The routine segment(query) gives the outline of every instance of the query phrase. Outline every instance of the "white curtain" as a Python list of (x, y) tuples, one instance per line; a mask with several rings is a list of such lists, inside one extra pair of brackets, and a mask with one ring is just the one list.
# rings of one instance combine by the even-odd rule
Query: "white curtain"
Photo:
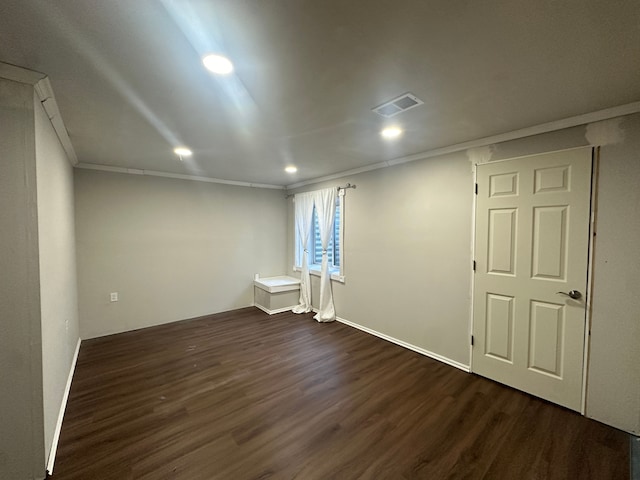
[(320, 291), (319, 312), (313, 317), (319, 322), (329, 322), (334, 321), (336, 317), (332, 294), (327, 252), (332, 234), (335, 216), (336, 206), (337, 188), (330, 188), (313, 192), (314, 196), (314, 200), (322, 245), (322, 256), (320, 286)]
[(297, 232), (301, 241), (302, 252), (301, 263), (301, 267), (300, 304), (293, 309), (293, 313), (307, 313), (311, 311), (311, 297), (308, 254), (308, 246), (310, 234), (312, 227), (314, 199), (314, 192), (307, 192), (309, 193), (296, 194), (294, 198), (295, 204), (295, 222)]

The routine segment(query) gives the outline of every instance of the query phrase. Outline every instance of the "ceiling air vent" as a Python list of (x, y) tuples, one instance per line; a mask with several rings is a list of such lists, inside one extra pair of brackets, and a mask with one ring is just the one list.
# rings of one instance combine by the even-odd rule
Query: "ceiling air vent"
[(420, 105), (424, 103), (424, 102), (411, 93), (406, 93), (394, 99), (372, 109), (372, 111), (386, 118), (392, 117), (400, 113)]

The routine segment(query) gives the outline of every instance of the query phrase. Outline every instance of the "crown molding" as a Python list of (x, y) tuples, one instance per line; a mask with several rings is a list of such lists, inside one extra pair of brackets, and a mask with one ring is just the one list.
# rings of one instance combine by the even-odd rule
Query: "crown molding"
[(286, 186), (287, 190), (293, 189), (312, 184), (319, 183), (378, 169), (452, 153), (473, 148), (481, 147), (564, 129), (610, 119), (640, 112), (640, 101), (588, 113), (554, 121), (483, 138), (456, 144), (382, 162), (325, 176), (303, 181)]
[(65, 126), (54, 95), (53, 90), (48, 77), (44, 77), (33, 86), (49, 119), (58, 137), (61, 144), (67, 155), (67, 157), (72, 166), (78, 165), (78, 159), (67, 130)]
[(126, 174), (151, 176), (203, 182), (245, 187), (269, 189), (284, 190), (285, 186), (257, 183), (227, 180), (210, 177), (190, 175), (161, 172), (152, 170), (134, 169), (124, 167), (110, 166), (97, 164), (77, 163), (76, 168)]
[(46, 76), (45, 74), (6, 63), (0, 62), (0, 78), (2, 78), (24, 84), (35, 85)]
[(32, 85), (55, 131), (71, 165), (74, 166), (78, 164), (78, 159), (63, 121), (48, 77), (45, 74), (13, 65), (0, 62), (0, 77), (9, 80), (30, 85)]

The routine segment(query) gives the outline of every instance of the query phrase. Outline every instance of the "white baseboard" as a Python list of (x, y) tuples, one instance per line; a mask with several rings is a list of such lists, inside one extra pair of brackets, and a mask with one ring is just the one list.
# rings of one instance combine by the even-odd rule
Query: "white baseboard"
[[(459, 369), (470, 374), (470, 366), (453, 360), (441, 355), (403, 341), (369, 328), (360, 325), (342, 318), (336, 316), (336, 320), (341, 323), (360, 330), (385, 340), (421, 354), (441, 362)], [(318, 308), (313, 308), (313, 312), (318, 312)]]
[(52, 475), (54, 466), (55, 458), (66, 407), (73, 377), (74, 374), (78, 356), (81, 343), (81, 339), (79, 337), (78, 340), (72, 361), (60, 408), (59, 414), (55, 429), (50, 452), (47, 464), (47, 470), (50, 475)]
[(253, 305), (268, 314), (271, 315), (285, 312), (290, 311), (296, 306), (292, 306), (286, 307), (273, 310), (270, 310), (263, 306), (256, 303), (256, 304)]

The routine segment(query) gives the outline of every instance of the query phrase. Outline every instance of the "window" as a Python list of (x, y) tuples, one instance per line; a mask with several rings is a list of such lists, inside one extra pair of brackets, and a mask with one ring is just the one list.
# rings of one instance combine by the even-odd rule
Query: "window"
[[(340, 237), (340, 208), (339, 201), (337, 201), (334, 225), (327, 252), (330, 269), (339, 269), (340, 263), (340, 245), (339, 241)], [(313, 219), (313, 242), (309, 250), (310, 256), (310, 264), (321, 266), (322, 260), (322, 245), (317, 217), (315, 208), (314, 206)]]
[[(344, 281), (342, 274), (342, 256), (343, 215), (342, 200), (344, 197), (340, 195), (336, 201), (336, 211), (335, 215), (334, 226), (327, 251), (329, 266), (329, 270), (331, 274), (331, 278), (335, 280)], [(311, 274), (320, 274), (322, 259), (322, 245), (316, 211), (314, 206), (313, 217), (313, 225), (309, 242), (308, 249), (309, 269)], [(296, 264), (293, 270), (300, 270), (302, 262), (302, 243), (296, 232)]]

